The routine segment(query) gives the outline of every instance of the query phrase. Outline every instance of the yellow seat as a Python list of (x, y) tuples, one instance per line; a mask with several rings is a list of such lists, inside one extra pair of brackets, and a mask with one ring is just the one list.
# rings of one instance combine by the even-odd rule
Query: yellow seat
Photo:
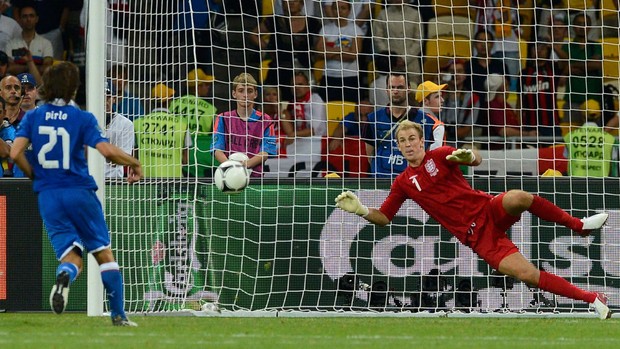
[(344, 101), (333, 101), (327, 102), (326, 109), (327, 118), (328, 124), (328, 135), (332, 136), (334, 131), (338, 125), (346, 115), (350, 113), (355, 111), (356, 104), (352, 102)]
[(274, 1), (272, 0), (263, 0), (262, 3), (262, 8), (261, 15), (264, 16), (270, 16), (274, 14)]
[(601, 40), (602, 44), (603, 58), (603, 76), (604, 80), (616, 80), (620, 79), (620, 45), (619, 38), (605, 38)]
[(434, 0), (435, 15), (436, 17), (445, 16), (459, 16), (473, 18), (475, 17), (475, 9), (470, 11), (469, 0)]
[(425, 46), (425, 56), (432, 57), (463, 57), (468, 59), (471, 58), (471, 43), (469, 38), (464, 36), (456, 35), (454, 37), (450, 36), (440, 36), (436, 38), (427, 40)]
[(429, 20), (427, 27), (427, 38), (433, 38), (443, 36), (451, 37), (455, 35), (461, 36), (465, 36), (470, 38), (474, 36), (475, 32), (475, 25), (468, 17), (452, 16), (441, 16)]
[(521, 64), (521, 69), (525, 69), (528, 59), (528, 53), (529, 55), (528, 48), (528, 42), (524, 40), (519, 40), (519, 52)]
[(270, 64), (272, 60), (268, 59), (267, 60), (263, 60), (261, 63), (261, 68), (260, 73), (261, 83), (262, 83), (266, 80), (269, 70), (269, 64)]
[(323, 76), (325, 67), (325, 61), (322, 59), (315, 61), (312, 68), (312, 72), (315, 83), (315, 84), (319, 84)]

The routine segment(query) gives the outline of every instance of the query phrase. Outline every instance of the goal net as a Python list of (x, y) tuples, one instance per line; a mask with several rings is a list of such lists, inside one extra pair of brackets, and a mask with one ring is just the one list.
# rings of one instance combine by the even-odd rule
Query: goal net
[[(462, 170), (474, 188), (494, 194), (518, 188), (547, 198), (578, 218), (604, 211), (610, 214), (606, 227), (585, 239), (528, 213), (507, 232), (525, 256), (540, 269), (559, 275), (587, 290), (607, 292), (612, 309), (620, 307), (620, 183), (618, 179), (618, 11), (611, 1), (601, 1), (603, 10), (589, 8), (586, 1), (554, 1), (551, 7), (536, 1), (494, 1), (436, 0), (417, 6), (398, 1), (287, 1), (121, 1), (109, 1), (107, 13), (99, 18), (89, 18), (89, 26), (106, 25), (106, 78), (115, 84), (116, 110), (134, 122), (137, 155), (141, 158), (147, 178), (139, 185), (127, 186), (116, 178), (106, 179), (106, 211), (114, 248), (125, 279), (127, 311), (149, 313), (194, 310), (201, 314), (255, 315), (292, 312), (303, 314), (432, 314), (441, 313), (526, 314), (590, 314), (587, 304), (547, 293), (498, 274), (415, 204), (407, 201), (390, 225), (376, 228), (359, 217), (334, 208), (334, 198), (343, 190), (353, 190), (368, 207), (380, 207), (390, 188), (389, 174), (400, 172), (405, 164), (391, 137), (399, 106), (411, 120), (420, 108), (423, 122), (442, 121), (439, 143), (460, 147), (478, 147), (485, 160), (481, 166)], [(237, 196), (218, 192), (210, 179), (217, 164), (211, 152), (216, 114), (237, 108), (232, 82), (240, 73), (249, 73), (258, 83), (255, 108), (272, 116), (278, 151), (267, 159), (261, 176), (252, 178), (250, 186)], [(445, 85), (441, 112), (436, 110), (418, 85), (426, 80)], [(409, 90), (391, 80), (394, 72), (404, 73)], [(587, 41), (587, 51), (573, 43)]]

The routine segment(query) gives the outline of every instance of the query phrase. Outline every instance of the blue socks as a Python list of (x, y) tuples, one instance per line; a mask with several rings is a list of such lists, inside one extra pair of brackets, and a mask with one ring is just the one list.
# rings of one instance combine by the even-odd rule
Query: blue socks
[(57, 276), (64, 271), (68, 273), (70, 277), (69, 285), (77, 278), (78, 274), (78, 268), (75, 264), (66, 262), (60, 264), (57, 268), (56, 272), (56, 276)]
[(101, 275), (104, 287), (107, 293), (107, 297), (109, 302), (111, 317), (114, 318), (119, 315), (124, 319), (126, 316), (124, 310), (123, 278), (120, 272), (118, 263), (114, 262), (100, 264)]

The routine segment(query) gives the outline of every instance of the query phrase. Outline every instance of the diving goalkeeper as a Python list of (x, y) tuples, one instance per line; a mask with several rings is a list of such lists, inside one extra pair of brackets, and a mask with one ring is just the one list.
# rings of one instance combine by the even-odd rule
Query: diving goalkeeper
[(502, 274), (516, 278), (531, 286), (562, 296), (590, 303), (602, 320), (611, 317), (611, 312), (607, 305), (607, 296), (603, 293), (585, 291), (558, 276), (538, 269), (522, 255), (505, 232), (520, 219), (521, 213), (526, 210), (542, 219), (563, 225), (585, 237), (593, 230), (601, 228), (608, 218), (608, 213), (601, 213), (582, 219), (575, 218), (544, 198), (519, 190), (511, 190), (495, 196), (471, 188), (460, 170), (458, 165), (478, 166), (482, 161), (481, 155), (475, 150), (457, 149), (445, 146), (425, 152), (423, 132), (419, 124), (405, 120), (398, 126), (396, 133), (397, 144), (409, 166), (394, 180), (389, 194), (380, 209), (368, 208), (361, 203), (355, 194), (349, 191), (341, 193), (336, 199), (336, 206), (344, 210), (361, 216), (370, 222), (382, 226), (387, 225), (394, 217), (406, 199), (412, 199), (432, 217), (455, 236), (459, 241), (473, 250), (491, 266)]

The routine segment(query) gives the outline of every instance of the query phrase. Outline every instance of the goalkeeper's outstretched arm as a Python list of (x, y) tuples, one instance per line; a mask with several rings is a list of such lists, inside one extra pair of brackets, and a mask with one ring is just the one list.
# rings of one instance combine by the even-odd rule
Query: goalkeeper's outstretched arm
[(349, 191), (346, 191), (337, 196), (335, 200), (336, 206), (343, 210), (356, 214), (362, 217), (368, 221), (374, 224), (378, 225), (383, 226), (387, 225), (390, 221), (379, 209), (369, 208), (362, 204), (358, 197), (353, 193)]

